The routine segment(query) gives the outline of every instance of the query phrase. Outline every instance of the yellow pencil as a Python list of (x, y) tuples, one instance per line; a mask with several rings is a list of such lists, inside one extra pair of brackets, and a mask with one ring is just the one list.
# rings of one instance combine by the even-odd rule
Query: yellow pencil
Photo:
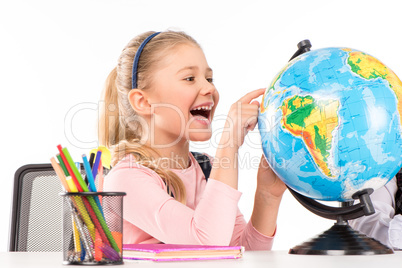
[[(75, 206), (79, 211), (88, 229), (93, 241), (95, 238), (95, 227), (92, 222), (85, 207), (81, 198), (77, 196), (71, 199), (72, 202), (69, 204), (72, 212), (74, 215), (73, 201)], [(50, 160), (52, 166), (66, 191), (71, 192), (78, 192), (78, 191), (74, 184), (70, 187), (69, 181), (72, 182), (70, 177), (68, 180), (65, 176), (63, 171), (59, 164), (58, 164), (53, 156)], [(75, 224), (80, 224), (78, 216), (76, 220), (73, 219), (73, 233), (75, 240), (76, 238), (80, 239), (79, 232), (81, 228)], [(93, 258), (89, 245), (84, 233), (81, 234), (82, 239), (90, 257)], [(80, 242), (74, 243), (76, 252), (81, 252)]]
[(71, 214), (72, 219), (73, 229), (73, 234), (74, 242), (75, 252), (79, 253), (78, 256), (80, 256), (81, 250), (81, 246), (79, 233), (78, 229), (74, 220), (74, 216), (72, 215)]

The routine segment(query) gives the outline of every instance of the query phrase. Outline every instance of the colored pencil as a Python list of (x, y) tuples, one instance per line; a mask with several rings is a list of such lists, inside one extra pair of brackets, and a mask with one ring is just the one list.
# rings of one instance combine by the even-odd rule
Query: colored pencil
[(80, 192), (88, 192), (89, 190), (82, 177), (80, 172), (77, 168), (67, 148), (62, 148), (62, 152), (64, 156), (66, 159), (67, 163), (65, 163), (66, 166), (71, 176), (76, 179), (74, 182), (78, 183), (77, 188), (78, 188)]
[[(74, 199), (68, 199), (67, 202), (70, 207), (72, 213), (73, 219), (73, 229), (74, 233), (73, 234), (75, 239), (75, 243), (76, 252), (82, 252), (80, 245), (76, 240), (78, 239), (82, 239), (85, 247), (86, 247), (87, 251), (91, 251), (90, 250), (89, 244), (84, 231), (83, 230), (82, 224), (73, 208), (72, 202), (75, 201), (76, 207), (80, 207), (79, 203), (82, 201), (78, 198)], [(63, 185), (64, 189), (69, 192), (70, 188), (65, 177), (63, 170), (60, 166), (56, 161), (53, 156), (50, 160), (52, 166)], [(80, 212), (84, 219), (87, 218), (88, 222), (87, 221), (87, 226), (89, 230), (94, 230), (93, 224), (91, 223), (87, 214), (85, 218), (85, 210)], [(89, 258), (93, 258), (90, 252), (88, 253)]]
[[(89, 195), (87, 198), (83, 198), (85, 204), (85, 200), (89, 201), (90, 206), (86, 206), (90, 215), (95, 217), (99, 222), (102, 230), (99, 230), (100, 234), (104, 231), (109, 242), (113, 249), (119, 252), (118, 246), (114, 239), (100, 210), (93, 197)], [(70, 154), (67, 148), (62, 148), (62, 151), (67, 161), (66, 166), (68, 170), (68, 164), (72, 170), (71, 172), (69, 169), (70, 175), (72, 171), (73, 172), (82, 190), (80, 191), (89, 192), (88, 188), (84, 182), (80, 174), (75, 166)], [(96, 226), (97, 221), (93, 218)]]
[(96, 186), (94, 180), (93, 174), (89, 163), (87, 158), (85, 154), (82, 155), (82, 156), (84, 168), (87, 175), (88, 180), (89, 184), (89, 187), (92, 192), (96, 192)]
[(51, 164), (56, 173), (56, 174), (60, 180), (63, 186), (66, 191), (69, 191), (69, 187), (66, 180), (62, 169), (58, 163), (56, 161), (54, 157), (50, 158)]
[(98, 173), (99, 165), (100, 165), (102, 152), (101, 151), (97, 151), (96, 158), (95, 157), (95, 162), (92, 168), (93, 178), (97, 178), (96, 177)]
[(57, 157), (59, 161), (61, 167), (64, 172), (65, 176), (66, 176), (66, 180), (69, 187), (69, 188), (68, 192), (78, 192), (76, 185), (69, 174), (69, 173), (59, 153), (57, 156)]
[(60, 155), (66, 168), (67, 168), (69, 174), (72, 178), (76, 186), (78, 191), (80, 192), (84, 191), (83, 190), (78, 180), (75, 176), (75, 174), (72, 169), (74, 166), (73, 164), (71, 167), (71, 165), (68, 161), (65, 155), (61, 146), (62, 145), (58, 145), (57, 147), (60, 153)]
[[(83, 202), (83, 199), (79, 197), (75, 197), (77, 198), (74, 198), (75, 202), (75, 204), (85, 223), (86, 224), (92, 239), (93, 241), (95, 238), (95, 227), (87, 211)], [(68, 192), (79, 192), (79, 189), (77, 189), (77, 184), (72, 181), (70, 176), (66, 178), (65, 178), (63, 174), (59, 175), (65, 179), (68, 185)], [(62, 160), (63, 165), (68, 172), (66, 173), (70, 174), (72, 173), (71, 168), (71, 167), (68, 162), (63, 162)], [(67, 160), (62, 151), (60, 145), (59, 151), (61, 151), (60, 157), (63, 161), (63, 158)], [(64, 170), (64, 168), (61, 169)], [(78, 186), (80, 186), (79, 183)]]
[(89, 162), (92, 170), (92, 168), (94, 163), (95, 155), (94, 153), (90, 153), (90, 157)]
[[(95, 184), (90, 166), (90, 165), (85, 154), (82, 155), (82, 156), (84, 168), (86, 172), (89, 184), (89, 187), (92, 192), (96, 192), (97, 191), (96, 186)], [(95, 201), (97, 204), (101, 212), (103, 217), (104, 217), (103, 210), (100, 202), (100, 198), (97, 196), (95, 196)]]

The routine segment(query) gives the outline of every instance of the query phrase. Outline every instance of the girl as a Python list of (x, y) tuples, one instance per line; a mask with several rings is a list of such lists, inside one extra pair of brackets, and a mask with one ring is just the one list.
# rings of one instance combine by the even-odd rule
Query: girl
[(213, 83), (213, 74), (200, 47), (194, 39), (182, 32), (167, 31), (162, 33), (147, 32), (136, 37), (124, 48), (117, 65), (108, 77), (103, 95), (105, 107), (100, 120), (99, 134), (100, 142), (113, 150), (112, 169), (105, 181), (105, 191), (122, 191), (127, 193), (124, 202), (124, 243), (152, 243), (230, 245), (243, 245), (246, 249), (261, 250), (271, 249), (276, 227), (277, 214), (282, 195), (286, 187), (272, 171), (262, 156), (258, 172), (254, 206), (251, 220), (247, 223), (238, 209), (238, 203), (241, 193), (237, 190), (238, 184), (237, 155), (247, 133), (256, 127), (259, 103), (252, 100), (264, 94), (264, 89), (255, 90), (247, 94), (231, 106), (215, 157), (211, 158), (212, 168), (209, 178), (205, 178), (199, 165), (189, 150), (189, 141), (206, 141), (212, 136), (211, 123), (219, 99), (219, 95)]

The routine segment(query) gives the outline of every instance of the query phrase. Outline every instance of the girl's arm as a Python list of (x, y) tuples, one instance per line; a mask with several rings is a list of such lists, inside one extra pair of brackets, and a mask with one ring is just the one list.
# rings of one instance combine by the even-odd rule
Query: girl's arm
[[(243, 144), (245, 136), (249, 131), (254, 129), (257, 123), (259, 103), (252, 100), (262, 95), (266, 89), (258, 89), (247, 94), (238, 101), (232, 105), (225, 126), (225, 130), (222, 135), (214, 160), (210, 178), (220, 181), (236, 189), (238, 188), (238, 149)], [(257, 177), (257, 188), (255, 196), (254, 208), (251, 219), (252, 225), (259, 234), (267, 236), (273, 236), (276, 229), (276, 223), (279, 206), (282, 196), (286, 188), (285, 184), (281, 181), (269, 167), (264, 157), (262, 157)], [(247, 240), (243, 233), (241, 236)]]
[(265, 91), (265, 89), (258, 89), (247, 94), (231, 106), (220, 141), (213, 163), (213, 167), (211, 173), (210, 178), (220, 181), (230, 186), (235, 189), (238, 189), (238, 149), (243, 144), (245, 136), (249, 131), (254, 129), (257, 123), (258, 110), (259, 106), (258, 101), (251, 101), (254, 99), (262, 95)]
[(246, 250), (269, 250), (272, 248), (274, 235), (276, 231), (276, 223), (279, 206), (283, 193), (286, 188), (284, 184), (273, 172), (269, 167), (263, 155), (260, 162), (260, 167), (258, 171), (257, 180), (257, 188), (255, 197), (254, 207), (250, 222), (246, 223), (242, 214), (238, 211), (234, 233), (232, 238), (231, 245), (237, 245), (239, 244), (245, 246)]
[(279, 207), (283, 194), (286, 189), (286, 186), (272, 170), (269, 166), (263, 154), (262, 155), (259, 168), (257, 175), (257, 187), (255, 195), (254, 207), (251, 218), (251, 221), (256, 230), (265, 235), (269, 236), (273, 236), (276, 230), (276, 223)]
[[(259, 103), (252, 100), (262, 95), (266, 89), (258, 89), (247, 94), (238, 101), (232, 105), (225, 126), (225, 130), (222, 135), (218, 149), (214, 160), (210, 178), (220, 181), (236, 189), (238, 188), (238, 149), (243, 144), (245, 136), (249, 131), (254, 129), (257, 123)], [(281, 181), (269, 167), (264, 157), (262, 157), (257, 177), (257, 188), (255, 196), (254, 207), (251, 219), (254, 228), (263, 235), (271, 236), (275, 233), (277, 216), (280, 202), (283, 194), (286, 188), (285, 184)]]

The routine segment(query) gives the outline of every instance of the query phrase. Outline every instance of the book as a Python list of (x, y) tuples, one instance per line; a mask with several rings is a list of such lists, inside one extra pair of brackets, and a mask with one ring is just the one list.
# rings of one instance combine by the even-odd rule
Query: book
[(123, 244), (123, 259), (141, 260), (164, 261), (200, 260), (219, 259), (237, 259), (242, 257), (245, 248), (241, 246), (221, 246), (199, 245), (187, 245), (165, 244)]

